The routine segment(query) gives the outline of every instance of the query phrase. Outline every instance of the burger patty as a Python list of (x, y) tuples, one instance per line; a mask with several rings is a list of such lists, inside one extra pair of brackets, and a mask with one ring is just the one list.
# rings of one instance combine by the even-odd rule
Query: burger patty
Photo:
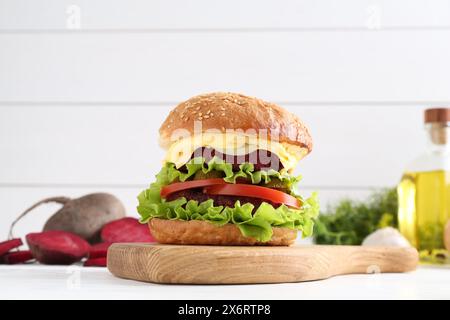
[[(239, 166), (243, 163), (253, 163), (255, 171), (266, 170), (272, 169), (276, 171), (280, 171), (283, 167), (279, 157), (275, 154), (267, 150), (259, 149), (252, 152), (248, 154), (242, 155), (231, 155), (222, 153), (212, 148), (206, 147), (201, 147), (196, 149), (190, 158), (192, 159), (196, 157), (201, 157), (205, 158), (206, 162), (209, 162), (212, 158), (217, 157), (223, 160), (227, 163), (231, 163), (233, 167), (233, 171), (239, 171)], [(186, 170), (185, 165), (180, 169)]]
[(214, 202), (214, 206), (234, 207), (235, 203), (239, 200), (242, 205), (246, 203), (250, 203), (254, 205), (256, 210), (261, 203), (265, 202), (271, 204), (274, 208), (278, 208), (280, 205), (267, 200), (249, 197), (239, 196), (217, 195), (210, 195), (203, 193), (202, 189), (196, 189), (189, 189), (176, 192), (169, 195), (166, 199), (168, 201), (176, 200), (176, 199), (184, 197), (188, 200), (195, 200), (200, 203), (212, 199)]

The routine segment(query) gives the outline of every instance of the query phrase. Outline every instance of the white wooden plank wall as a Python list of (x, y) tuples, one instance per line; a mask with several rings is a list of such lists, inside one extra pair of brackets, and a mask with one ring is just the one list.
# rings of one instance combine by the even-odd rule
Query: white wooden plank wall
[[(450, 105), (450, 2), (445, 0), (428, 1), (412, 0), (373, 1), (363, 0), (278, 1), (272, 0), (228, 1), (98, 0), (92, 1), (0, 0), (0, 204), (0, 238), (5, 237), (10, 220), (30, 204), (46, 196), (59, 195), (77, 196), (99, 190), (115, 193), (125, 202), (129, 215), (135, 215), (136, 195), (159, 169), (163, 152), (157, 147), (157, 129), (170, 109), (178, 102), (198, 93), (220, 90), (241, 92), (279, 103), (303, 118), (312, 129), (316, 149), (297, 169), (304, 177), (304, 192), (319, 190), (324, 206), (345, 195), (362, 200), (371, 189), (396, 185), (403, 167), (423, 148), (422, 112), (427, 106)], [(56, 206), (49, 206), (38, 210), (18, 227), (19, 234), (38, 229)]]

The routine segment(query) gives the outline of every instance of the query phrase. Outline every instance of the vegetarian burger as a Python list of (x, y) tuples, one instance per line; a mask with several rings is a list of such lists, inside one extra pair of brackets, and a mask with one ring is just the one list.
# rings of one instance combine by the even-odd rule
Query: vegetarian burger
[(160, 145), (167, 150), (162, 169), (156, 176), (156, 181), (138, 196), (139, 204), (138, 209), (142, 223), (148, 223), (151, 232), (159, 243), (176, 244), (237, 245), (291, 245), (295, 240), (299, 230), (304, 237), (312, 235), (314, 221), (319, 209), (315, 194), (306, 200), (298, 194), (297, 185), (301, 177), (291, 175), (297, 163), (312, 150), (312, 139), (308, 129), (298, 117), (276, 105), (255, 98), (233, 93), (211, 93), (194, 97), (178, 105), (169, 115), (160, 128)]

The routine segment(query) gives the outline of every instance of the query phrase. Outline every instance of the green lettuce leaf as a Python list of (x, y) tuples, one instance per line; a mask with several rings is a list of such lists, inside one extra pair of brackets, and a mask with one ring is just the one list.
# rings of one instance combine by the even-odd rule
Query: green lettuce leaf
[(183, 182), (194, 176), (198, 171), (202, 171), (205, 175), (213, 171), (218, 171), (223, 173), (225, 181), (229, 183), (236, 183), (237, 178), (247, 178), (254, 184), (268, 184), (275, 178), (279, 180), (288, 190), (293, 190), (294, 186), (301, 180), (301, 176), (292, 176), (288, 174), (282, 174), (274, 169), (257, 171), (254, 170), (254, 165), (250, 163), (244, 163), (239, 166), (239, 171), (233, 172), (232, 164), (226, 163), (221, 159), (214, 156), (208, 163), (201, 156), (190, 160), (186, 165), (187, 172), (183, 172), (177, 169), (173, 163), (168, 163), (163, 170), (167, 169), (167, 184), (174, 182), (176, 180)]
[(233, 207), (214, 206), (212, 199), (199, 203), (193, 200), (187, 201), (184, 197), (171, 201), (167, 201), (161, 198), (160, 193), (162, 187), (176, 181), (186, 181), (201, 169), (205, 174), (214, 170), (224, 172), (224, 180), (230, 183), (235, 183), (238, 177), (249, 178), (254, 184), (268, 183), (275, 177), (294, 190), (296, 184), (301, 178), (282, 175), (274, 170), (254, 172), (254, 165), (246, 163), (241, 165), (239, 172), (233, 172), (231, 164), (227, 164), (216, 158), (207, 163), (201, 158), (194, 158), (186, 165), (187, 172), (178, 171), (173, 164), (169, 163), (156, 175), (156, 181), (147, 189), (141, 192), (138, 197), (139, 203), (137, 210), (141, 216), (140, 223), (145, 223), (154, 218), (189, 221), (194, 220), (207, 221), (219, 226), (229, 223), (235, 224), (244, 236), (253, 238), (261, 242), (266, 242), (270, 240), (273, 232), (271, 227), (283, 227), (301, 231), (303, 237), (312, 236), (314, 221), (320, 211), (316, 192), (309, 198), (304, 200), (293, 191), (291, 193), (303, 202), (302, 208), (295, 209), (282, 205), (276, 209), (270, 204), (263, 202), (256, 210), (253, 204), (248, 203), (242, 204), (238, 200)]

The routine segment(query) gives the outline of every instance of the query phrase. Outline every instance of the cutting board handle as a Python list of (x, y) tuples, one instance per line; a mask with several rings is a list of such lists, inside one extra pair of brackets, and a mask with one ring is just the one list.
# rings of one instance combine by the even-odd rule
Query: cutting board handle
[(416, 249), (409, 247), (379, 247), (357, 246), (318, 246), (318, 254), (326, 255), (330, 260), (331, 265), (330, 268), (331, 273), (330, 276), (342, 274), (383, 273), (390, 273), (407, 272), (415, 270), (418, 264), (418, 253)]

